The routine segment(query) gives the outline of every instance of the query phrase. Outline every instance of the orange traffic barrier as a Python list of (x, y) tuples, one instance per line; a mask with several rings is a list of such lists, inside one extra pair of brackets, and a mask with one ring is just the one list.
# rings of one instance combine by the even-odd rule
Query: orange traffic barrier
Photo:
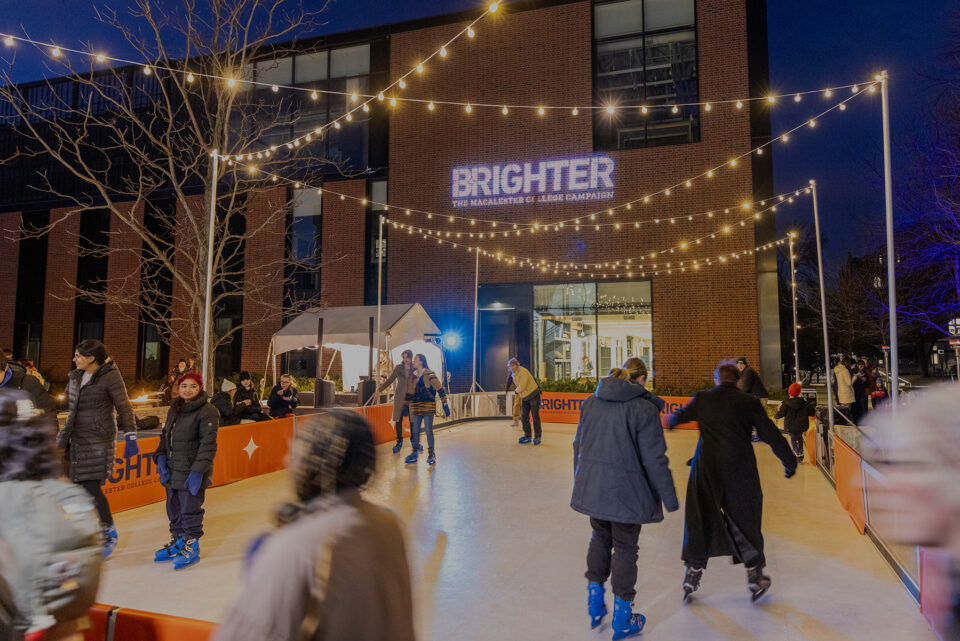
[(116, 611), (112, 639), (107, 641), (207, 641), (211, 636), (216, 624), (209, 622), (124, 608)]
[(863, 485), (861, 465), (861, 457), (848, 445), (838, 438), (834, 438), (834, 442), (836, 491), (841, 505), (846, 509), (860, 534), (865, 534), (866, 514), (863, 497)]
[(82, 633), (84, 641), (108, 641), (107, 636), (108, 621), (110, 613), (114, 606), (100, 604), (96, 604), (87, 612), (87, 617), (90, 623), (90, 627)]

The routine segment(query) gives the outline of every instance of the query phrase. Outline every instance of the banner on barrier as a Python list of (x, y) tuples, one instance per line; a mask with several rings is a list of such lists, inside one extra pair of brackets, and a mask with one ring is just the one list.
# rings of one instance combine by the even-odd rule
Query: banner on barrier
[[(578, 423), (582, 404), (592, 394), (578, 393), (543, 392), (541, 399), (540, 415), (542, 421), (560, 423)], [(682, 409), (691, 401), (692, 397), (672, 397), (666, 396), (661, 398), (665, 403), (664, 409), (661, 413), (661, 425), (668, 428), (671, 417)], [(695, 422), (676, 426), (679, 429), (697, 429)]]

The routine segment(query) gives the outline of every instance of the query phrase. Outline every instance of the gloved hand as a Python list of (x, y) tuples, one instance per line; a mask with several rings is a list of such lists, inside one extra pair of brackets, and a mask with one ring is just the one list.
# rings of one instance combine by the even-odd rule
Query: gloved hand
[(264, 542), (269, 538), (269, 533), (261, 533), (252, 539), (247, 548), (245, 553), (243, 567), (245, 573), (247, 573), (252, 565), (254, 558)]
[(125, 440), (124, 457), (128, 459), (139, 454), (139, 447), (137, 441), (136, 432), (128, 432), (125, 436)]
[(156, 462), (157, 470), (159, 474), (161, 483), (165, 484), (169, 483), (171, 477), (171, 473), (167, 463), (167, 455), (161, 455), (157, 457)]
[(189, 474), (184, 486), (194, 497), (198, 494), (201, 488), (203, 480), (203, 475), (196, 471), (191, 471)]
[(442, 401), (442, 405), (445, 417), (449, 418), (451, 414), (449, 407), (446, 401)]
[(784, 467), (785, 473), (785, 478), (789, 479), (795, 476), (797, 468), (795, 467), (791, 469)]

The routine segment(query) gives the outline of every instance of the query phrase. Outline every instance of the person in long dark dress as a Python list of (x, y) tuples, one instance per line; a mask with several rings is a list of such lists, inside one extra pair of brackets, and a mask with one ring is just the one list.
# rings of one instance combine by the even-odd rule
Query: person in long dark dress
[(767, 443), (783, 464), (787, 479), (795, 474), (798, 462), (787, 442), (767, 415), (759, 400), (737, 389), (739, 373), (734, 365), (722, 365), (717, 371), (715, 388), (697, 393), (689, 405), (672, 418), (673, 425), (697, 421), (701, 436), (692, 462), (686, 496), (684, 542), (682, 556), (686, 569), (683, 585), (685, 599), (698, 588), (709, 557), (732, 556), (735, 563), (742, 563), (747, 567), (748, 585), (755, 601), (769, 589), (772, 580), (763, 574), (765, 564), (763, 536), (761, 531), (763, 496), (751, 435), (755, 428), (761, 441)]

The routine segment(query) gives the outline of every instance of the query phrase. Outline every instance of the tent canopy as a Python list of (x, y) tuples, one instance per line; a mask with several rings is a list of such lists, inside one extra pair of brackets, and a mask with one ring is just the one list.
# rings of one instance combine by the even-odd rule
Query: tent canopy
[[(324, 318), (323, 345), (328, 346), (353, 345), (367, 347), (370, 341), (369, 332), (370, 317), (374, 318), (374, 345), (377, 345), (376, 328), (377, 305), (320, 309), (313, 308), (296, 317), (273, 336), (274, 353), (279, 354), (294, 350), (315, 347), (317, 343), (318, 319)], [(439, 329), (419, 303), (381, 306), (381, 334), (379, 344), (382, 350), (387, 348), (386, 334), (390, 337), (389, 345), (391, 349), (413, 341), (422, 340), (426, 334), (439, 334)]]

